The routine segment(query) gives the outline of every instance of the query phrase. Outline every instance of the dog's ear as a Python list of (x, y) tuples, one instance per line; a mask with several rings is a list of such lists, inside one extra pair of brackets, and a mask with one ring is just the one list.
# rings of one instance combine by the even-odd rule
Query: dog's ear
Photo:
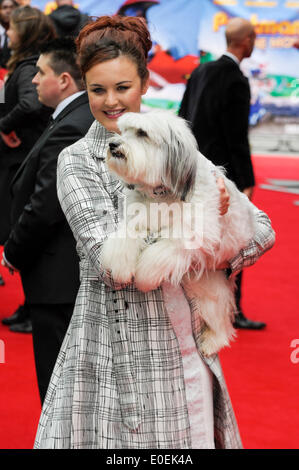
[(198, 152), (194, 138), (190, 138), (190, 131), (183, 135), (179, 132), (178, 134), (175, 130), (170, 129), (170, 142), (165, 143), (166, 148), (165, 169), (166, 178), (171, 190), (177, 199), (184, 201), (192, 194), (196, 180)]

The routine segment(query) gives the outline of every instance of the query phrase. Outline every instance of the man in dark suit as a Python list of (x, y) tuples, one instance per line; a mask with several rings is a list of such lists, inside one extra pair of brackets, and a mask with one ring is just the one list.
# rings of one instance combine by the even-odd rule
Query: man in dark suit
[(52, 116), (51, 122), (27, 156), (14, 178), (12, 184), (13, 203), (12, 208), (12, 230), (4, 247), (3, 264), (12, 270), (16, 269), (20, 271), (24, 291), (32, 322), (34, 351), (40, 396), (43, 402), (58, 353), (72, 314), (73, 308), (79, 285), (79, 267), (74, 238), (59, 204), (56, 189), (56, 176), (57, 158), (62, 150), (84, 136), (92, 123), (93, 119), (89, 107), (87, 94), (84, 90), (80, 72), (76, 62), (76, 49), (72, 39), (56, 39), (44, 46), (37, 62), (38, 72), (33, 79), (40, 101), (55, 110)]
[[(248, 125), (250, 106), (250, 90), (248, 80), (241, 71), (239, 65), (244, 58), (250, 57), (253, 50), (256, 35), (252, 24), (248, 21), (241, 18), (235, 18), (229, 21), (226, 30), (227, 52), (217, 60), (200, 65), (194, 70), (187, 85), (180, 108), (179, 115), (190, 122), (200, 151), (215, 164), (225, 167), (228, 178), (234, 181), (238, 188), (251, 199), (254, 185), (255, 183), (248, 138)], [(242, 272), (237, 277), (236, 305), (238, 310), (235, 316), (235, 328), (261, 329), (265, 327), (265, 323), (252, 321), (245, 317), (240, 307)]]

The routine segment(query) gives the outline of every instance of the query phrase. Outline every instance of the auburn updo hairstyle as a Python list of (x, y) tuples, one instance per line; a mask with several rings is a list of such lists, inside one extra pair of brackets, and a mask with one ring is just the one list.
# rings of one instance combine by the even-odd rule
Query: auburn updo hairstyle
[(105, 61), (114, 59), (122, 55), (130, 58), (136, 64), (138, 74), (143, 84), (148, 79), (147, 61), (148, 53), (152, 46), (152, 42), (150, 36), (145, 20), (139, 17), (128, 17), (117, 15), (114, 16), (103, 16), (85, 26), (81, 31), (76, 41), (78, 57), (78, 62), (83, 76), (95, 65)]

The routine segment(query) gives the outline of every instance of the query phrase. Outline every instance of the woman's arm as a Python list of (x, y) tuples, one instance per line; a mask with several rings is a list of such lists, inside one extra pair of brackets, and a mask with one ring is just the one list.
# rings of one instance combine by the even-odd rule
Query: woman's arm
[(117, 213), (117, 209), (114, 205), (112, 196), (104, 186), (100, 168), (94, 160), (88, 156), (88, 151), (87, 146), (83, 144), (83, 139), (76, 144), (63, 150), (60, 154), (58, 159), (57, 178), (57, 188), (59, 201), (77, 242), (79, 242), (79, 249), (83, 250), (84, 255), (89, 261), (87, 269), (92, 269), (93, 273), (88, 272), (87, 275), (96, 275), (102, 281), (109, 286), (115, 289), (123, 289), (127, 284), (123, 284), (115, 283), (108, 272), (104, 270), (101, 264), (100, 259), (102, 244), (109, 234), (116, 230), (118, 221)]
[(241, 250), (239, 254), (229, 261), (230, 269), (232, 273), (236, 274), (246, 267), (253, 265), (265, 252), (272, 248), (274, 244), (275, 240), (275, 233), (271, 226), (271, 222), (269, 218), (264, 212), (253, 206), (254, 208), (256, 220), (258, 228), (253, 238), (249, 244), (246, 248)]

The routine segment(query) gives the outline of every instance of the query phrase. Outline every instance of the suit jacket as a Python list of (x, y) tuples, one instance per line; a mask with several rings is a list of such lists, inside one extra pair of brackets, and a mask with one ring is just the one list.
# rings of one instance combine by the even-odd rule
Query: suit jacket
[(87, 95), (84, 93), (69, 104), (45, 130), (28, 155), (15, 176), (12, 183), (12, 230), (4, 248), (6, 258), (14, 266), (20, 270), (26, 300), (30, 303), (57, 304), (74, 302), (79, 284), (79, 270), (74, 238), (60, 206), (57, 195), (56, 182), (57, 159), (60, 152), (66, 147), (72, 144), (85, 135), (93, 120), (89, 107)]
[(230, 57), (223, 55), (218, 60), (201, 65), (194, 70), (187, 84), (186, 90), (180, 108), (179, 115), (189, 121), (201, 152), (215, 164), (226, 167), (228, 177), (235, 182), (240, 190), (254, 185), (254, 176), (250, 153), (248, 137), (248, 123), (250, 107), (250, 90), (247, 78), (243, 74), (237, 64)]
[(48, 107), (44, 106), (38, 99), (36, 86), (31, 82), (38, 70), (36, 66), (38, 55), (33, 55), (18, 62), (15, 69), (5, 82), (5, 102), (0, 104), (0, 130), (6, 134), (14, 130), (21, 141), (21, 146), (14, 148), (8, 147), (0, 136), (0, 151), (1, 165), (10, 166), (15, 166), (20, 164), (24, 159), (46, 127), (50, 116), (53, 111)]

